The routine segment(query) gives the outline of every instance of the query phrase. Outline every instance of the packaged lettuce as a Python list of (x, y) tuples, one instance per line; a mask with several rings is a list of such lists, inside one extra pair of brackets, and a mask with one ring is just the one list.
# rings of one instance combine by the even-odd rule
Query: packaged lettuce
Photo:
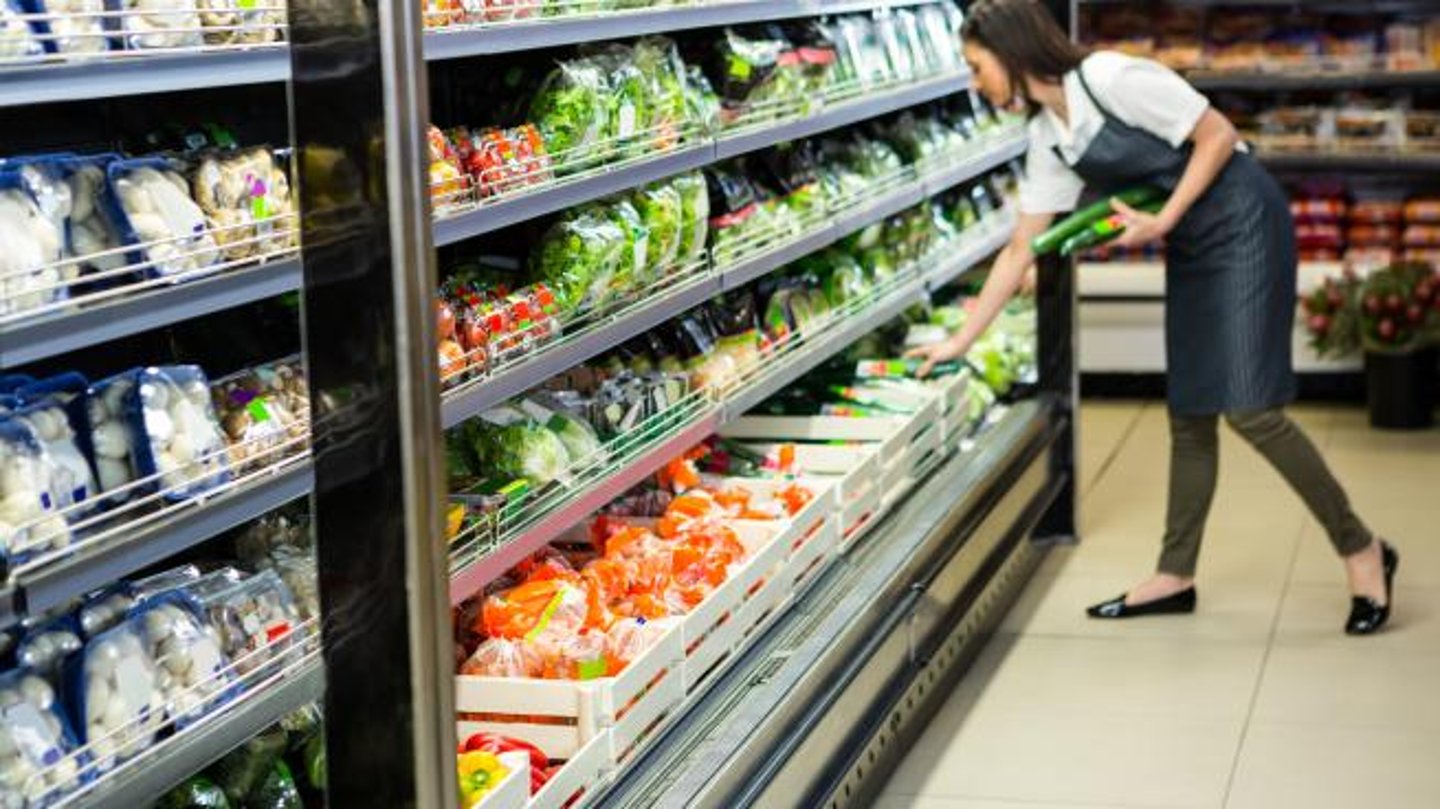
[(661, 272), (668, 272), (675, 265), (680, 252), (683, 206), (680, 193), (669, 184), (654, 184), (638, 191), (633, 196), (633, 202), (649, 230), (648, 255), (648, 264)]
[(520, 402), (519, 408), (537, 422), (556, 435), (564, 446), (571, 463), (584, 463), (595, 459), (603, 449), (600, 439), (593, 428), (586, 422), (564, 410), (552, 409), (534, 398)]
[(557, 435), (515, 408), (507, 406), (493, 409), (481, 415), (472, 435), (479, 458), (491, 476), (506, 480), (526, 480), (539, 488), (563, 475), (570, 465), (571, 460), (564, 443)]
[(588, 167), (599, 155), (599, 145), (608, 127), (610, 107), (605, 98), (609, 88), (602, 67), (592, 60), (577, 60), (559, 64), (550, 74), (532, 101), (528, 117), (538, 128), (559, 174)]
[(660, 269), (649, 264), (649, 250), (650, 230), (644, 219), (631, 201), (622, 197), (605, 204), (606, 216), (620, 228), (625, 240), (625, 246), (620, 253), (617, 270), (612, 286), (618, 294), (623, 294), (647, 287), (659, 277)]
[(643, 156), (651, 147), (650, 131), (654, 116), (650, 80), (636, 63), (632, 50), (616, 44), (593, 59), (604, 70), (607, 89), (606, 97), (607, 125), (604, 138), (609, 146), (605, 151), (618, 150), (623, 157)]
[(709, 192), (703, 175), (698, 172), (693, 172), (674, 179), (671, 184), (681, 198), (681, 235), (679, 247), (679, 264), (688, 265), (703, 256), (707, 242), (710, 211)]
[(531, 254), (531, 270), (534, 278), (543, 282), (554, 292), (562, 319), (604, 304), (610, 297), (614, 276), (619, 267), (626, 240), (619, 226), (609, 219), (587, 212), (574, 217), (558, 220), (543, 234), (539, 247)]
[(716, 80), (724, 116), (731, 121), (750, 111), (752, 105), (768, 96), (774, 98), (774, 88), (765, 88), (771, 78), (779, 69), (780, 56), (789, 48), (782, 40), (763, 38), (751, 38), (732, 28), (727, 28), (712, 49), (707, 66), (709, 72)]
[(689, 119), (697, 124), (704, 134), (716, 134), (722, 126), (722, 104), (719, 96), (702, 70), (696, 65), (688, 65), (685, 72), (686, 80), (685, 88), (686, 112)]
[(835, 248), (829, 248), (822, 254), (824, 262), (828, 265), (828, 269), (822, 277), (822, 287), (825, 297), (831, 308), (838, 308), (865, 295), (871, 287), (861, 266), (850, 254)]
[(652, 143), (658, 148), (668, 147), (679, 139), (690, 116), (687, 107), (687, 75), (686, 68), (673, 41), (662, 37), (649, 37), (638, 42), (634, 48), (634, 64), (647, 80), (651, 109)]
[(898, 270), (889, 249), (878, 244), (861, 250), (857, 258), (862, 268), (868, 271), (875, 284), (883, 284), (894, 278)]

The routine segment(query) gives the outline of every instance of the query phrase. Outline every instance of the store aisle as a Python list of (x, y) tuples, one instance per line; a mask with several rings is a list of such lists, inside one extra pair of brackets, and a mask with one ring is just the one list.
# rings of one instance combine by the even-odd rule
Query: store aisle
[(1168, 445), (1162, 405), (1086, 404), (1082, 414), (1083, 545), (1052, 552), (1004, 625), (891, 781), (877, 805), (883, 809), (1043, 809), (1047, 807), (1214, 807), (1268, 809), (1374, 806), (1395, 809), (1440, 807), (1440, 699), (1434, 687), (1440, 656), (1440, 429), (1421, 434), (1383, 434), (1369, 430), (1361, 410), (1305, 407), (1294, 412), (1335, 466), (1363, 515), (1402, 550), (1392, 627), (1375, 638), (1345, 638), (1340, 629), (1349, 608), (1342, 570), (1317, 526), (1261, 458), (1225, 430), (1221, 478), (1199, 574), (1200, 609), (1192, 616), (1111, 623), (1086, 620), (1082, 607), (1124, 590), (1153, 564), (1164, 506)]

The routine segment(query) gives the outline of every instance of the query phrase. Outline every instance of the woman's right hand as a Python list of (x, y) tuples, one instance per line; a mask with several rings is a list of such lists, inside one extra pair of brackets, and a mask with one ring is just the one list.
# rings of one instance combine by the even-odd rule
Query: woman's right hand
[(968, 351), (969, 345), (960, 342), (960, 336), (958, 332), (941, 342), (912, 349), (905, 353), (905, 358), (915, 358), (924, 360), (915, 373), (918, 378), (925, 378), (931, 373), (937, 364), (963, 358)]

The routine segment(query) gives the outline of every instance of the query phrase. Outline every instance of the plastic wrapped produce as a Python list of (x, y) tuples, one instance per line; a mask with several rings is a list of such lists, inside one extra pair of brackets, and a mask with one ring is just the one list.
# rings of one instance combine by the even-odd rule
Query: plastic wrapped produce
[(616, 149), (623, 158), (642, 156), (652, 149), (652, 128), (654, 118), (652, 93), (653, 85), (636, 63), (631, 49), (616, 45), (593, 58), (594, 62), (604, 73), (607, 89), (606, 97), (607, 121), (603, 137), (607, 144), (606, 153)]
[(537, 486), (543, 486), (563, 474), (569, 467), (571, 460), (564, 444), (556, 434), (513, 408), (493, 408), (480, 416), (480, 424), (475, 429), (474, 441), (482, 464), (493, 475), (504, 480), (526, 480)]
[(272, 554), (264, 563), (265, 568), (275, 571), (294, 596), (296, 612), (300, 621), (304, 622), (318, 618), (320, 614), (320, 602), (318, 582), (318, 568), (314, 555), (283, 549)]
[(86, 597), (78, 613), (77, 619), (81, 630), (85, 638), (91, 638), (121, 623), (135, 603), (132, 586), (122, 582), (91, 594)]
[[(553, 290), (562, 313), (572, 314), (598, 306), (608, 301), (611, 294), (613, 277), (619, 265), (621, 252), (625, 245), (625, 236), (614, 222), (587, 213), (576, 217), (559, 220), (548, 229), (531, 258), (533, 276), (541, 280)], [(655, 235), (652, 227), (651, 238)]]
[(119, 19), (126, 47), (135, 50), (188, 48), (203, 45), (205, 41), (201, 29), (201, 18), (196, 0), (119, 0), (121, 10), (127, 12)]
[(152, 262), (148, 274), (163, 276), (196, 271), (214, 265), (221, 257), (214, 235), (209, 231), (206, 214), (191, 197), (189, 185), (171, 162), (161, 158), (115, 161), (107, 167), (110, 189), (118, 203), (122, 235), (128, 244), (146, 244), (132, 259), (135, 263)]
[(600, 155), (599, 146), (609, 123), (609, 105), (606, 98), (607, 86), (605, 73), (599, 64), (589, 60), (577, 60), (560, 64), (548, 77), (532, 101), (529, 118), (539, 130), (549, 154), (562, 172), (584, 168)]
[(64, 256), (63, 212), (47, 206), (35, 195), (34, 173), (26, 174), (25, 168), (12, 167), (0, 168), (0, 243), (6, 246), (0, 253), (0, 316), (36, 308), (64, 299), (67, 294), (66, 280), (57, 264)]
[(71, 706), (80, 729), (80, 742), (87, 747), (96, 772), (104, 772), (150, 747), (165, 720), (166, 710), (161, 672), (146, 652), (142, 625), (135, 621), (128, 621), (87, 641), (83, 652), (70, 658), (66, 665), (67, 704)]
[(82, 756), (75, 754), (76, 740), (54, 686), (24, 667), (0, 675), (0, 807), (7, 809), (41, 806), (79, 787)]
[(239, 559), (247, 565), (258, 566), (279, 551), (288, 550), (302, 553), (309, 552), (313, 546), (313, 539), (307, 515), (298, 515), (283, 513), (271, 513), (250, 524), (236, 541), (236, 552)]
[(255, 148), (236, 153), (221, 153), (208, 155), (201, 159), (193, 174), (193, 198), (206, 216), (213, 231), (213, 237), (227, 260), (236, 260), (258, 255), (266, 255), (298, 245), (298, 225), (282, 219), (295, 212), (288, 177), (276, 162), (273, 153), (265, 148)]
[(661, 268), (649, 264), (649, 246), (650, 230), (637, 208), (628, 199), (620, 198), (598, 206), (592, 212), (611, 221), (621, 230), (625, 244), (618, 254), (617, 268), (611, 286), (616, 293), (622, 295), (650, 285), (656, 278)]
[(230, 463), (238, 470), (263, 466), (277, 461), (287, 443), (306, 434), (309, 405), (308, 395), (295, 392), (304, 388), (304, 380), (287, 366), (244, 371), (211, 384), (212, 401), (228, 446)]
[(548, 181), (552, 176), (550, 155), (540, 130), (531, 123), (511, 129), (490, 128), (474, 130), (452, 130), (451, 135), (459, 161), (460, 168), (465, 172), (479, 197), (485, 198), (511, 192)]
[(697, 171), (675, 178), (671, 185), (680, 196), (681, 206), (681, 230), (678, 248), (678, 264), (688, 265), (698, 260), (704, 255), (708, 238), (710, 207), (709, 195), (704, 176)]
[(674, 267), (680, 252), (682, 238), (683, 210), (681, 195), (671, 184), (655, 184), (635, 192), (633, 196), (634, 204), (649, 232), (648, 249), (648, 266), (666, 269)]
[(651, 107), (649, 142), (656, 148), (668, 148), (680, 139), (691, 117), (687, 107), (688, 88), (686, 67), (673, 41), (662, 37), (649, 37), (638, 42), (634, 49), (634, 64), (647, 81)]
[(26, 12), (17, 0), (0, 0), (0, 60), (16, 60), (42, 57), (45, 51), (44, 47), (22, 15)]
[(62, 548), (68, 545), (71, 537), (69, 526), (56, 510), (50, 491), (53, 479), (53, 463), (44, 445), (29, 424), (12, 416), (0, 416), (0, 552), (12, 563), (20, 562), (39, 552)]
[(159, 595), (135, 610), (130, 623), (140, 628), (146, 653), (156, 666), (155, 687), (162, 696), (169, 716), (180, 726), (190, 723), (218, 707), (236, 694), (229, 669), (230, 662), (221, 645), (200, 619), (194, 601), (180, 590)]
[(240, 44), (251, 45), (275, 42), (281, 38), (281, 27), (287, 22), (286, 0), (197, 0), (201, 22), (204, 27), (204, 39), (207, 44), (236, 45)]
[(505, 677), (541, 677), (543, 670), (543, 660), (522, 640), (492, 637), (482, 642), (462, 665), (458, 673), (464, 675)]
[(223, 789), (209, 778), (203, 775), (198, 775), (190, 778), (167, 793), (155, 805), (155, 809), (233, 809)]
[(135, 605), (143, 604), (167, 592), (192, 585), (201, 579), (201, 573), (195, 565), (181, 565), (131, 582), (130, 595)]
[(79, 625), (71, 616), (61, 615), (34, 623), (24, 628), (23, 634), (16, 648), (16, 663), (53, 682), (58, 682), (62, 664), (66, 657), (80, 650), (83, 646)]
[(288, 650), (296, 648), (294, 634), (302, 618), (290, 590), (275, 571), (267, 570), (235, 582), (225, 582), (196, 596), (209, 623), (218, 635), (223, 653), (233, 662), (238, 673), (246, 674), (280, 658)]

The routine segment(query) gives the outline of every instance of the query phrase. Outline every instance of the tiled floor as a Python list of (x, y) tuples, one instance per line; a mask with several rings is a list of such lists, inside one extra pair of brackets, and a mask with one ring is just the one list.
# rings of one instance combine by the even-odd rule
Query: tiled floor
[(1342, 570), (1317, 525), (1263, 460), (1226, 430), (1222, 442), (1221, 477), (1199, 573), (1200, 608), (1195, 615), (1116, 623), (1088, 621), (1082, 607), (1123, 591), (1153, 565), (1164, 506), (1168, 436), (1163, 406), (1096, 403), (1082, 410), (1082, 544), (1052, 552), (1002, 628), (890, 782), (877, 805), (885, 809), (1044, 809), (1177, 807), (1437, 809), (1440, 805), (1440, 429), (1414, 435), (1371, 432), (1360, 410), (1305, 407), (1292, 412), (1328, 457), (1364, 519), (1396, 543), (1402, 554), (1392, 627), (1375, 638), (1347, 638), (1339, 631), (1349, 606)]

